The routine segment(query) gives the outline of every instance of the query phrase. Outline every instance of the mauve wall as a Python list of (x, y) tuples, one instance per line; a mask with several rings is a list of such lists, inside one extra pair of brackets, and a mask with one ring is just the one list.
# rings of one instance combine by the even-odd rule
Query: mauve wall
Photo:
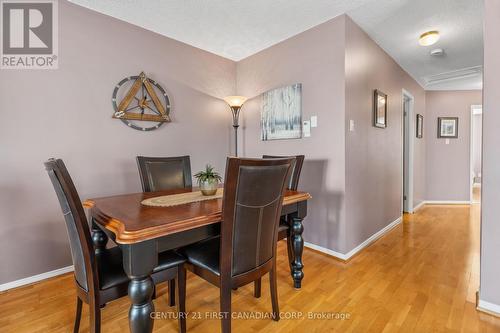
[[(243, 124), (242, 133), (243, 155), (257, 157), (263, 154), (304, 154), (306, 158), (299, 187), (312, 194), (305, 224), (305, 241), (340, 252), (344, 252), (344, 193), (345, 189), (344, 130), (344, 44), (345, 16), (340, 16), (247, 58), (237, 63), (237, 93), (253, 98), (242, 109)], [(302, 83), (303, 95), (303, 118), (307, 119), (314, 115), (318, 115), (318, 127), (312, 129), (312, 137), (290, 140), (260, 141), (260, 94), (268, 90), (295, 83)]]
[[(59, 24), (60, 68), (52, 71), (42, 70), (36, 71), (4, 70), (0, 72), (0, 143), (0, 254), (0, 284), (70, 265), (71, 261), (65, 227), (56, 197), (42, 163), (48, 157), (60, 157), (64, 159), (83, 198), (135, 191), (140, 191), (140, 182), (134, 158), (138, 154), (168, 156), (189, 154), (192, 158), (193, 173), (209, 161), (223, 173), (230, 140), (230, 112), (219, 98), (235, 93), (236, 63), (111, 18), (60, 0), (59, 5)], [(163, 85), (170, 95), (173, 109), (171, 114), (173, 121), (152, 132), (145, 133), (128, 128), (120, 121), (112, 119), (111, 94), (116, 83), (126, 76), (139, 74), (142, 70)]]
[[(482, 105), (482, 91), (426, 91), (426, 100), (425, 134), (427, 142), (427, 185), (426, 200), (447, 201), (470, 201), (470, 159), (471, 105)], [(459, 117), (458, 139), (449, 139), (449, 144), (446, 144), (446, 139), (437, 139), (437, 117)]]
[(500, 286), (499, 282), (500, 270), (499, 260), (500, 244), (499, 200), (500, 196), (500, 133), (499, 129), (500, 125), (500, 45), (497, 34), (500, 30), (500, 0), (485, 0), (484, 19), (484, 73), (483, 134), (483, 168), (481, 238), (481, 255), (479, 300), (491, 303), (498, 308), (500, 304)]
[[(415, 97), (414, 112), (425, 116), (425, 93), (422, 87), (414, 80), (358, 26), (348, 17), (346, 23), (346, 127), (351, 119), (355, 121), (355, 131), (346, 131), (346, 209), (347, 251), (351, 250), (371, 236), (401, 216), (402, 208), (402, 123), (403, 119), (402, 108), (402, 89), (406, 90)], [(415, 139), (414, 162), (414, 206), (425, 200), (425, 136), (424, 139)], [(388, 95), (387, 128), (383, 129), (373, 127), (373, 89), (378, 89)], [(412, 117), (412, 129), (416, 118)]]

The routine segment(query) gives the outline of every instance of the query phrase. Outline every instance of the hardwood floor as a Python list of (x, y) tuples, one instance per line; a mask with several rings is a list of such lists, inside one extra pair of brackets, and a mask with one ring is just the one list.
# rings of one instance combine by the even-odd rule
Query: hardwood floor
[[(286, 261), (285, 244), (279, 244), (278, 292), (283, 319), (277, 323), (267, 318), (233, 320), (233, 332), (240, 332), (392, 332), (500, 332), (500, 318), (475, 311), (475, 296), (479, 283), (479, 205), (466, 206), (425, 206), (415, 214), (405, 216), (403, 223), (348, 262), (344, 263), (322, 254), (306, 249), (304, 253), (305, 273), (302, 291), (293, 290)], [(33, 285), (0, 294), (0, 329), (1, 333), (71, 332), (76, 304), (72, 278), (69, 274)], [(219, 310), (219, 290), (189, 273), (187, 301), (187, 310), (192, 311), (187, 322), (188, 332), (218, 332), (220, 325), (218, 319), (193, 319), (194, 315), (208, 315)], [(233, 293), (233, 311), (242, 312), (235, 315), (269, 315), (271, 311), (268, 278), (262, 283), (262, 298), (254, 299), (252, 286), (243, 287)], [(128, 332), (128, 298), (108, 304), (102, 311), (103, 332)], [(163, 312), (163, 316), (175, 315), (174, 309), (168, 307), (165, 295), (165, 285), (161, 285), (158, 298), (155, 302), (156, 310)], [(177, 320), (173, 319), (156, 319), (154, 332), (177, 332)], [(324, 314), (343, 313), (347, 319), (309, 319), (307, 313)], [(81, 332), (88, 331), (88, 311), (84, 304)], [(286, 318), (295, 314), (304, 316), (298, 319)]]

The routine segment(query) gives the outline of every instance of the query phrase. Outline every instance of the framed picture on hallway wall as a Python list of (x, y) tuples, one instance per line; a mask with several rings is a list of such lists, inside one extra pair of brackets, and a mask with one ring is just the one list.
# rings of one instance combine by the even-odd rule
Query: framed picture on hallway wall
[(419, 138), (423, 138), (423, 117), (421, 114), (417, 114), (416, 123), (416, 137)]
[(374, 126), (380, 128), (387, 128), (387, 95), (382, 92), (378, 90), (374, 90), (373, 114), (374, 122)]
[(438, 117), (438, 138), (458, 138), (458, 117)]

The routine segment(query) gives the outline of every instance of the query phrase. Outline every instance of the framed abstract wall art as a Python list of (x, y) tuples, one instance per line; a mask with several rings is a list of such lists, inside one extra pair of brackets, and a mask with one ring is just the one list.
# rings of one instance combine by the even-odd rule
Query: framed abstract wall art
[(275, 89), (266, 92), (262, 94), (261, 115), (261, 138), (263, 141), (284, 139), (297, 139), (302, 137), (302, 84), (295, 84)]

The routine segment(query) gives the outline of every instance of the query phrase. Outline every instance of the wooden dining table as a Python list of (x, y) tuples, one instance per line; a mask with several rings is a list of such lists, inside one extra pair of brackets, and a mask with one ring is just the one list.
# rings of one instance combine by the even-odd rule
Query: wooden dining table
[[(123, 254), (123, 267), (134, 286), (133, 296), (129, 291), (131, 302), (129, 314), (129, 324), (132, 333), (152, 332), (153, 323), (150, 314), (140, 310), (147, 305), (154, 309), (152, 302), (152, 291), (145, 287), (150, 284), (151, 275), (158, 262), (158, 254), (163, 251), (176, 249), (220, 234), (220, 225), (222, 214), (222, 199), (213, 199), (166, 207), (147, 206), (141, 203), (145, 199), (161, 196), (191, 192), (197, 189), (181, 189), (168, 191), (126, 194), (85, 200), (84, 205), (89, 210), (92, 221), (92, 237), (96, 253), (105, 250), (108, 239), (112, 239), (121, 249)], [(311, 198), (309, 193), (297, 191), (285, 191), (282, 209), (282, 217), (289, 223), (292, 258), (290, 263), (291, 275), (295, 289), (300, 289), (303, 276), (302, 252), (304, 244), (302, 236), (303, 230), (303, 221), (307, 213), (307, 200)]]

